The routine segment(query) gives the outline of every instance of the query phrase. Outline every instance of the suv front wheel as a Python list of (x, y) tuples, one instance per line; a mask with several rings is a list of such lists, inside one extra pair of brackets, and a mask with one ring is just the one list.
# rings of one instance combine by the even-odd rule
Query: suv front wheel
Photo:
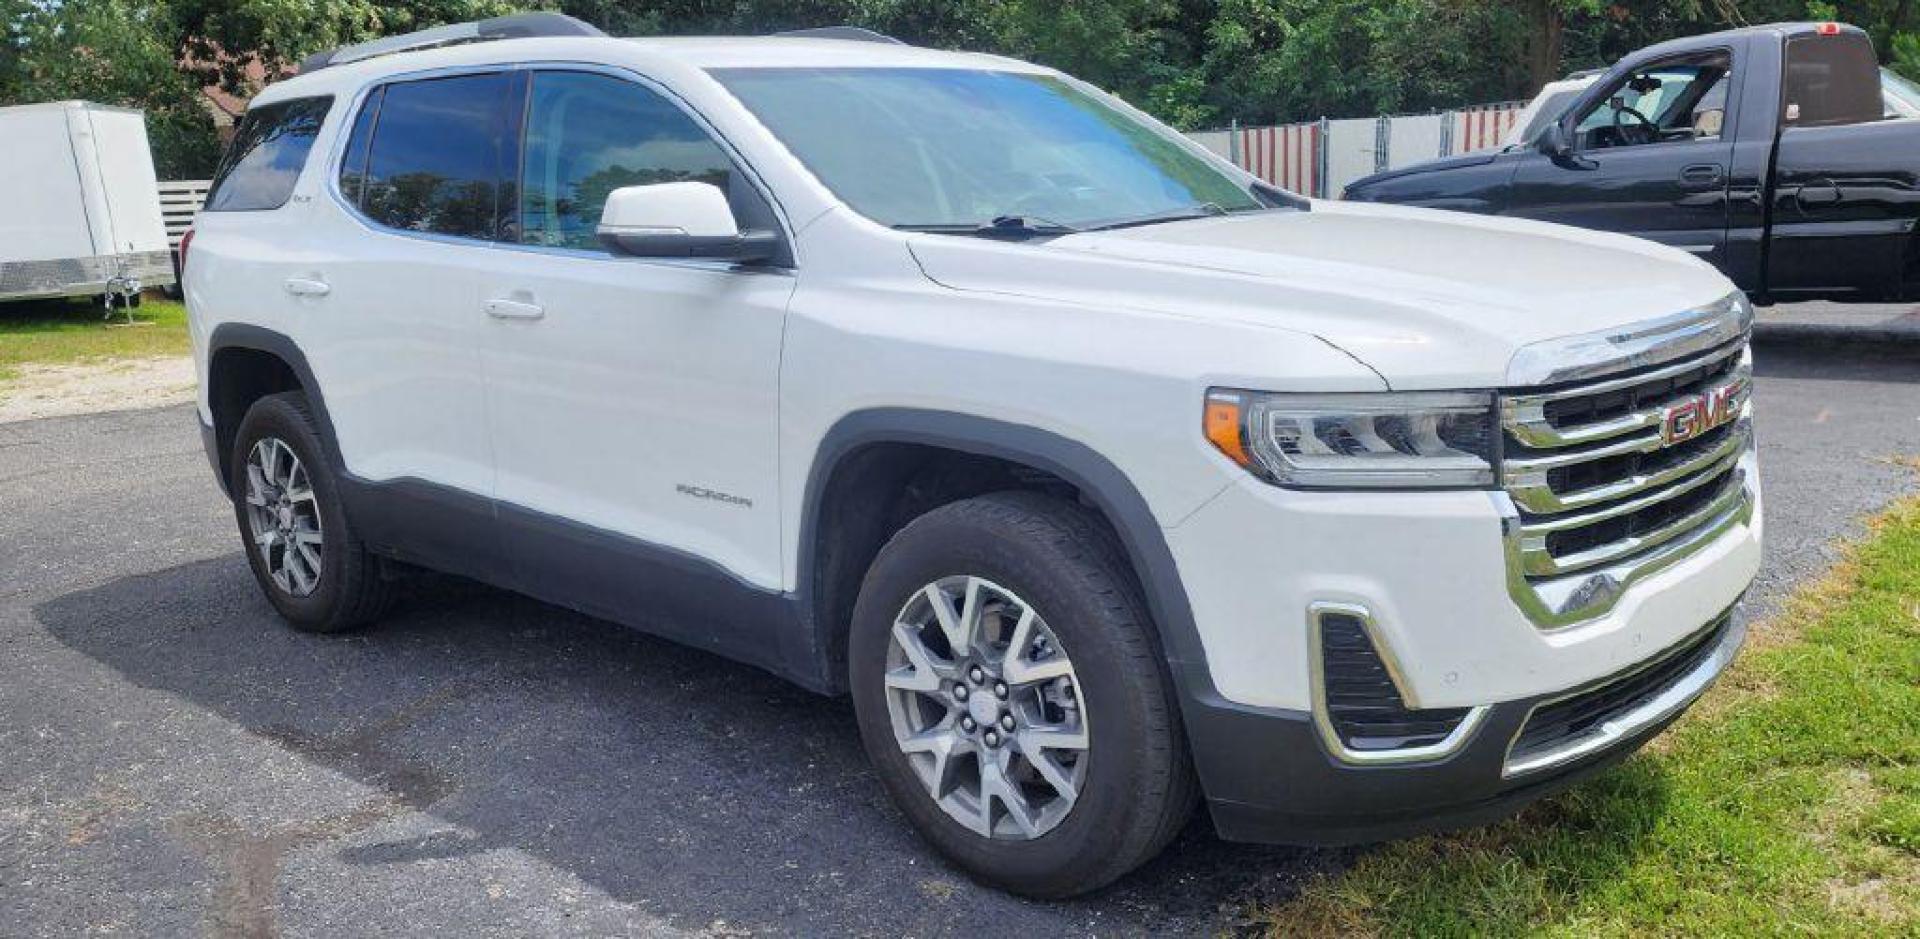
[(240, 532), (254, 576), (274, 608), (295, 628), (313, 632), (335, 632), (357, 627), (375, 620), (389, 606), (393, 585), (381, 576), (377, 561), (355, 534), (341, 505), (336, 478), (323, 454), (317, 427), (304, 396), (295, 391), (262, 397), (249, 408), (236, 435), (228, 476)]
[(865, 579), (854, 615), (850, 648), (852, 693), (865, 746), (894, 801), (932, 844), (975, 878), (1030, 897), (1055, 898), (1091, 891), (1124, 874), (1159, 851), (1189, 817), (1197, 792), (1144, 610), (1115, 544), (1099, 522), (1079, 506), (1035, 493), (1009, 491), (936, 508), (908, 525), (884, 547)]

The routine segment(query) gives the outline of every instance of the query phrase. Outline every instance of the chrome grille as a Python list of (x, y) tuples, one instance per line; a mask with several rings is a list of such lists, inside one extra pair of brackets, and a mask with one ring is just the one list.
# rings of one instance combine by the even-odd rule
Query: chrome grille
[[(1751, 361), (1744, 339), (1668, 364), (1596, 381), (1502, 395), (1503, 447), (1502, 484), (1513, 506), (1505, 531), (1512, 594), (1542, 628), (1559, 628), (1604, 614), (1630, 582), (1678, 561), (1751, 516), (1751, 497), (1740, 462), (1753, 443), (1750, 417)], [(1671, 416), (1697, 403), (1696, 417), (1724, 416), (1724, 423), (1694, 432)]]

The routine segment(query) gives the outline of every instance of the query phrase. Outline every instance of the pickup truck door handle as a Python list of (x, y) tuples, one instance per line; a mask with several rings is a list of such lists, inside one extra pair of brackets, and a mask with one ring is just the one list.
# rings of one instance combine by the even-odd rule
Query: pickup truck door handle
[(1723, 165), (1712, 163), (1688, 165), (1680, 170), (1679, 180), (1682, 185), (1692, 188), (1709, 188), (1720, 185), (1726, 176)]
[(295, 296), (314, 297), (323, 297), (329, 294), (331, 289), (329, 285), (322, 280), (296, 277), (287, 279), (285, 283), (285, 288), (288, 293)]
[(1804, 211), (1809, 208), (1836, 205), (1843, 200), (1843, 194), (1839, 185), (1831, 179), (1814, 179), (1801, 186), (1795, 193), (1795, 198), (1799, 208)]
[(519, 300), (497, 298), (486, 301), (485, 310), (488, 315), (497, 319), (539, 320), (545, 316), (545, 309), (539, 305)]

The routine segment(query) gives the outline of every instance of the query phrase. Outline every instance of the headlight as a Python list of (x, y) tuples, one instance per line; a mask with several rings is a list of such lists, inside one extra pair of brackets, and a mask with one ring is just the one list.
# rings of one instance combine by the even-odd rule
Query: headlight
[(1288, 394), (1216, 389), (1209, 392), (1203, 418), (1205, 436), (1227, 457), (1269, 482), (1295, 488), (1450, 488), (1491, 486), (1494, 481), (1495, 416), (1491, 392)]

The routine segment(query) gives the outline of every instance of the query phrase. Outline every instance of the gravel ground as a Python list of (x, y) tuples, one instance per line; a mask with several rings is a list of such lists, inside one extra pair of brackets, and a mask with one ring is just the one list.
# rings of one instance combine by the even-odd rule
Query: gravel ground
[(69, 415), (158, 407), (193, 402), (196, 382), (192, 358), (181, 356), (68, 365), (27, 364), (19, 367), (17, 376), (0, 382), (0, 423)]
[[(496, 591), (454, 582), (431, 582), (380, 628), (351, 637), (300, 636), (280, 626), (252, 583), (200, 449), (189, 407), (0, 424), (0, 936), (61, 936), (90, 933), (328, 936), (733, 933), (861, 934), (1213, 932), (1234, 927), (1236, 910), (1286, 898), (1306, 876), (1342, 865), (1350, 854), (1221, 844), (1197, 821), (1159, 861), (1093, 899), (1047, 906), (976, 888), (915, 841), (865, 768), (846, 703), (813, 697), (752, 670)], [(1753, 599), (1760, 611), (1829, 561), (1832, 542), (1858, 532), (1858, 518), (1913, 487), (1914, 475), (1893, 458), (1920, 453), (1920, 347), (1769, 342), (1760, 349), (1758, 394), (1770, 555)]]

